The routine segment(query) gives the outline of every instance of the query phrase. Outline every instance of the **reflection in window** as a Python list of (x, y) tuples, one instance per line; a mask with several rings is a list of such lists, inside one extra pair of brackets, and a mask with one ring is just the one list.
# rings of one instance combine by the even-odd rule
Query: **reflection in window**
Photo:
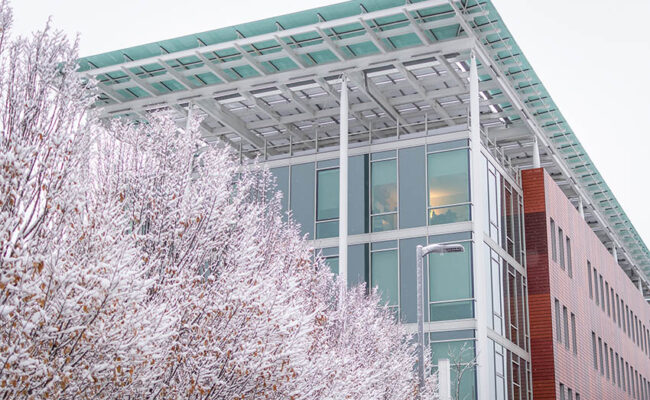
[(432, 225), (463, 221), (468, 221), (470, 217), (469, 194), (469, 171), (468, 150), (464, 149), (428, 154), (428, 208), (429, 224)]
[[(476, 386), (475, 367), (466, 367), (474, 361), (476, 357), (475, 344), (474, 338), (447, 340), (441, 340), (440, 333), (430, 335), (430, 346), (432, 361), (435, 369), (439, 359), (445, 358), (450, 360), (451, 368), (450, 367), (451, 393), (455, 394), (458, 388), (459, 395), (458, 399), (476, 399)], [(465, 331), (458, 331), (462, 333)]]
[(397, 229), (397, 223), (398, 196), (397, 185), (397, 159), (388, 159), (390, 160), (374, 161), (371, 164), (371, 210), (372, 218), (371, 223), (373, 232)]
[(473, 301), (471, 259), (471, 242), (462, 243), (466, 251), (462, 253), (429, 254), (429, 302), (430, 320), (434, 321), (469, 318), (473, 318)]
[(339, 201), (339, 168), (333, 169), (319, 170), (317, 173), (317, 192), (316, 233), (316, 238), (323, 238), (334, 237), (338, 235)]
[(399, 305), (398, 280), (398, 262), (397, 249), (391, 249), (389, 250), (373, 251), (371, 254), (371, 263), (370, 282), (372, 288), (376, 288), (381, 297), (381, 304), (388, 304), (389, 307), (394, 308), (396, 313)]

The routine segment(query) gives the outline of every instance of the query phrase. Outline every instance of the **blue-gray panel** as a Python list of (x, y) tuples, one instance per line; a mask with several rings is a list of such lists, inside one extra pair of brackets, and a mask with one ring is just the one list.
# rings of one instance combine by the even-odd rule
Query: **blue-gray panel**
[(350, 235), (368, 233), (369, 204), (368, 197), (369, 188), (368, 169), (368, 154), (364, 155), (354, 156), (349, 158), (348, 191), (348, 230)]
[(401, 229), (426, 226), (426, 174), (425, 151), (424, 146), (399, 149), (399, 221)]
[(308, 163), (291, 166), (291, 199), (290, 204), (293, 217), (295, 221), (301, 225), (301, 235), (309, 234), (309, 239), (314, 239), (314, 215), (315, 167), (314, 163)]
[[(415, 250), (417, 245), (426, 245), (426, 238), (420, 237), (421, 238), (402, 239), (399, 244), (400, 248), (400, 295), (401, 321), (408, 323), (413, 323), (417, 322), (417, 292), (416, 261)], [(427, 288), (426, 281), (426, 268), (424, 268), (424, 277), (425, 281), (423, 286)], [(426, 311), (427, 307), (425, 307), (425, 321), (426, 319)]]
[(352, 287), (364, 282), (368, 282), (369, 269), (368, 256), (368, 244), (362, 244), (358, 245), (354, 245), (348, 246), (348, 287)]
[(286, 213), (288, 209), (289, 191), (289, 166), (285, 167), (271, 168), (270, 171), (276, 178), (276, 190), (282, 192), (282, 199), (281, 201), (283, 218), (286, 218)]

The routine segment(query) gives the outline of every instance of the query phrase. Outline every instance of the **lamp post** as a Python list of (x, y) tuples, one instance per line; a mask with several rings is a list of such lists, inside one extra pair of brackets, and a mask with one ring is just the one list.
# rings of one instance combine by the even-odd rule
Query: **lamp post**
[(419, 389), (420, 398), (424, 385), (424, 305), (423, 282), (423, 257), (432, 253), (437, 253), (441, 254), (448, 253), (464, 252), (464, 247), (460, 244), (432, 244), (424, 247), (420, 245), (416, 246), (416, 253), (417, 269), (416, 273), (417, 279), (417, 298), (418, 342), (418, 367)]

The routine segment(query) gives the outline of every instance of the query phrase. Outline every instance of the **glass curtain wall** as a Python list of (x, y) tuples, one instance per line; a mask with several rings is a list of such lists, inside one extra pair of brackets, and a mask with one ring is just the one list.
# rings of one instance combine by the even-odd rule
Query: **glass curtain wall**
[(428, 255), (429, 305), (430, 321), (437, 321), (470, 318), (474, 317), (473, 308), (472, 263), (472, 243), (468, 241), (460, 242), (466, 250), (461, 253), (433, 254)]
[[(469, 157), (466, 140), (462, 140), (428, 146), (427, 167), (428, 193), (428, 221), (430, 225), (436, 225), (470, 220)], [(455, 147), (458, 149), (448, 150)]]
[(316, 216), (316, 238), (322, 238), (335, 237), (338, 235), (339, 223), (339, 168), (329, 168), (331, 169), (317, 170), (317, 177)]
[(399, 274), (398, 251), (398, 245), (397, 241), (387, 241), (385, 242), (377, 242), (371, 244), (370, 283), (370, 287), (377, 290), (381, 298), (381, 303), (389, 306), (398, 317), (399, 311)]
[(397, 229), (398, 224), (397, 217), (398, 205), (397, 156), (396, 151), (385, 151), (387, 152), (373, 153), (371, 156), (371, 228), (372, 232), (376, 232)]

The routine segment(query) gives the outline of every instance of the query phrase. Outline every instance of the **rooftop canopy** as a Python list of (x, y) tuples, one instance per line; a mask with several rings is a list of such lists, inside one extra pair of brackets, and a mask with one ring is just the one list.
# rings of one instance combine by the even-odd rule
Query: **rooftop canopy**
[(428, 129), (466, 130), (469, 104), (467, 61), (471, 50), (476, 52), (480, 66), (481, 123), (486, 144), (506, 168), (514, 170), (531, 167), (533, 141), (540, 143), (542, 164), (577, 206), (582, 198), (587, 221), (606, 246), (618, 248), (619, 265), (650, 294), (650, 252), (505, 26), (490, 0), (453, 1), (449, 0), (366, 0), (352, 1), (87, 57), (80, 60), (80, 73), (98, 80), (101, 93), (97, 103), (104, 115), (146, 119), (147, 113), (163, 109), (176, 110), (180, 125), (191, 107), (205, 118), (200, 126), (207, 141), (226, 143), (238, 149), (243, 157), (273, 158), (319, 151), (338, 145), (338, 99), (342, 73), (350, 79), (350, 129), (352, 142), (383, 140)]

